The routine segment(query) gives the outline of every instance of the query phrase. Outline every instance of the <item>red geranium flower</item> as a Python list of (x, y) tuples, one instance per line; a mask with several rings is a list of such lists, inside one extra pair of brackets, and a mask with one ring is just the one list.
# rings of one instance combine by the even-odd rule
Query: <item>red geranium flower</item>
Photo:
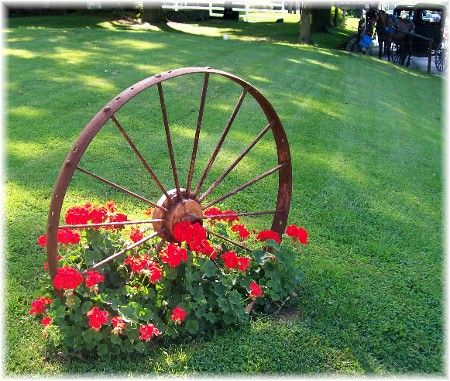
[(159, 281), (162, 277), (162, 270), (160, 266), (155, 262), (153, 261), (149, 261), (149, 263), (147, 267), (148, 271), (150, 272), (149, 279), (151, 283), (155, 283)]
[(245, 239), (249, 237), (250, 236), (250, 232), (246, 229), (245, 225), (241, 224), (236, 224), (231, 227), (231, 231), (239, 233), (239, 237), (242, 239)]
[(230, 223), (231, 223), (235, 221), (239, 221), (239, 217), (237, 216), (237, 212), (236, 212), (232, 210), (225, 210), (223, 213), (223, 215), (227, 215), (227, 217), (224, 217), (222, 218)]
[[(221, 209), (220, 209), (216, 207), (211, 207), (204, 211), (204, 216), (210, 216), (221, 215), (222, 213)], [(221, 219), (219, 218), (218, 218), (216, 219)]]
[(294, 239), (298, 240), (301, 244), (307, 245), (308, 243), (308, 234), (307, 230), (302, 227), (291, 224), (293, 225), (289, 225), (286, 229), (286, 234)]
[(106, 209), (111, 213), (115, 213), (117, 209), (116, 205), (114, 201), (108, 201), (106, 204)]
[(79, 243), (80, 239), (80, 238), (79, 234), (69, 229), (63, 228), (65, 229), (59, 229), (57, 233), (57, 242), (63, 244), (75, 244)]
[(161, 262), (168, 264), (171, 267), (177, 267), (183, 262), (187, 261), (188, 259), (187, 251), (175, 244), (171, 243), (160, 253)]
[(141, 240), (144, 236), (142, 232), (138, 229), (136, 228), (132, 228), (132, 230), (130, 234), (130, 238), (133, 242), (137, 242)]
[[(118, 214), (113, 214), (109, 216), (109, 221), (112, 222), (123, 222), (128, 220), (127, 217), (127, 215), (122, 213), (116, 213)], [(110, 226), (111, 229), (120, 229), (124, 227), (124, 225), (113, 225), (115, 226)]]
[(171, 319), (173, 321), (177, 324), (178, 324), (182, 323), (185, 319), (187, 315), (187, 312), (183, 309), (181, 307), (177, 306), (172, 310)]
[(40, 236), (39, 236), (37, 240), (37, 244), (41, 247), (45, 247), (47, 243), (47, 239), (46, 235), (42, 235)]
[(89, 319), (88, 323), (91, 328), (96, 331), (99, 331), (103, 325), (107, 324), (109, 320), (109, 313), (105, 310), (101, 310), (98, 306), (94, 306), (91, 310), (87, 312), (88, 319)]
[(123, 329), (124, 331), (126, 327), (126, 324), (120, 316), (116, 316), (112, 318), (111, 321), (113, 328), (112, 333), (115, 335), (122, 333)]
[(239, 257), (238, 259), (238, 263), (237, 267), (239, 271), (245, 272), (250, 266), (251, 261), (250, 258), (246, 257)]
[(104, 281), (105, 278), (104, 275), (96, 271), (90, 270), (86, 272), (86, 277), (85, 282), (86, 286), (90, 288), (93, 287), (99, 283)]
[(65, 219), (66, 223), (72, 225), (83, 224), (87, 224), (89, 220), (89, 212), (88, 208), (84, 207), (81, 207), (75, 206), (70, 208), (69, 208), (66, 213)]
[(89, 213), (89, 218), (92, 222), (93, 223), (102, 223), (106, 221), (107, 217), (107, 210), (105, 207), (99, 206), (100, 207), (93, 208)]
[(139, 331), (140, 334), (139, 339), (143, 341), (148, 341), (154, 336), (159, 336), (161, 333), (152, 323), (140, 326)]
[(255, 282), (253, 280), (249, 285), (250, 290), (249, 297), (253, 299), (255, 299), (258, 297), (264, 296), (263, 295), (262, 287)]
[(44, 313), (47, 307), (47, 305), (49, 305), (53, 302), (51, 298), (45, 297), (40, 297), (39, 299), (33, 300), (31, 304), (31, 308), (29, 312), (30, 315), (36, 314), (40, 314)]
[(202, 225), (198, 223), (191, 223), (187, 221), (182, 221), (175, 224), (173, 231), (173, 235), (175, 240), (179, 242), (185, 242), (189, 245), (196, 244), (194, 243), (199, 243), (206, 239), (206, 232)]
[(58, 269), (55, 278), (53, 279), (53, 283), (54, 287), (58, 290), (65, 289), (75, 289), (83, 282), (83, 278), (81, 274), (74, 268), (69, 267), (65, 266)]
[(205, 216), (218, 216), (213, 218), (213, 220), (222, 221), (227, 221), (231, 224), (234, 221), (238, 221), (239, 217), (237, 216), (237, 212), (231, 210), (227, 210), (223, 211), (216, 207), (212, 207), (207, 209), (204, 213)]
[(225, 267), (232, 269), (237, 268), (238, 264), (238, 257), (236, 253), (232, 251), (230, 251), (223, 253), (221, 256), (222, 261), (223, 261)]
[(293, 238), (295, 238), (297, 234), (298, 230), (298, 227), (296, 225), (292, 224), (288, 226), (287, 225), (286, 231), (285, 231), (287, 235)]
[(132, 273), (137, 273), (143, 270), (148, 266), (150, 259), (148, 255), (149, 254), (142, 254), (138, 257), (134, 256), (129, 256), (124, 260), (124, 264), (129, 266), (131, 269)]
[(46, 316), (41, 319), (41, 325), (45, 327), (51, 324), (52, 322), (52, 318), (50, 316)]
[(276, 241), (277, 243), (281, 243), (281, 239), (280, 236), (277, 232), (270, 230), (264, 230), (260, 232), (259, 232), (255, 239), (257, 239), (261, 241), (270, 240), (268, 239)]

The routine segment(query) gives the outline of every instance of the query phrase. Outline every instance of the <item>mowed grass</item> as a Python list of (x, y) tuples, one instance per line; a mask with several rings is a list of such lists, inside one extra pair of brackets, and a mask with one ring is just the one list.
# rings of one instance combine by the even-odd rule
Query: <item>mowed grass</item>
[[(354, 374), (443, 373), (443, 314), (442, 79), (366, 57), (335, 50), (296, 45), (282, 40), (256, 42), (182, 33), (169, 27), (158, 30), (131, 30), (94, 17), (13, 18), (6, 31), (7, 81), (7, 153), (6, 340), (5, 357), (7, 374), (110, 373), (133, 375), (144, 373), (181, 374), (219, 373)], [(233, 73), (251, 82), (270, 100), (283, 122), (291, 149), (293, 169), (293, 197), (289, 221), (303, 225), (310, 231), (310, 244), (298, 257), (306, 276), (295, 311), (278, 317), (261, 319), (246, 327), (211, 334), (197, 340), (159, 347), (149, 356), (108, 360), (46, 359), (40, 326), (28, 317), (29, 303), (44, 282), (42, 274), (43, 253), (35, 246), (36, 237), (44, 231), (50, 199), (57, 173), (74, 140), (91, 117), (118, 93), (138, 81), (156, 73), (185, 66), (209, 66)], [(167, 187), (173, 186), (156, 90), (151, 88), (117, 113), (118, 117)], [(83, 166), (156, 200), (160, 195), (112, 125), (107, 124), (82, 159)], [(203, 77), (182, 77), (163, 85), (181, 179), (185, 184)], [(211, 76), (195, 178), (203, 169), (241, 91), (223, 78)], [(248, 98), (206, 184), (218, 176), (265, 124), (255, 102)], [(220, 195), (270, 168), (275, 162), (272, 136), (266, 135), (213, 195)], [(65, 207), (76, 202), (116, 200), (131, 216), (144, 206), (77, 173), (68, 192)], [(274, 205), (277, 179), (270, 177), (220, 206), (241, 210), (260, 210)], [(269, 227), (265, 218), (242, 219), (252, 227)], [(272, 23), (274, 32), (285, 25)]]

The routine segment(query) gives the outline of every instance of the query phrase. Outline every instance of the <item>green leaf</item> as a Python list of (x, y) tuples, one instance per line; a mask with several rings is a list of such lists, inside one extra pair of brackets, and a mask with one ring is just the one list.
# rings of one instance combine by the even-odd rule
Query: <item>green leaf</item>
[(186, 329), (190, 334), (195, 335), (198, 331), (200, 327), (198, 321), (194, 319), (189, 319), (186, 323)]
[(87, 312), (93, 308), (93, 303), (90, 301), (84, 301), (81, 306), (81, 308), (80, 310), (82, 314), (86, 314)]
[(204, 274), (208, 277), (213, 277), (217, 272), (217, 268), (213, 261), (209, 260), (205, 263), (205, 264), (203, 268)]
[(259, 264), (260, 264), (264, 261), (266, 252), (262, 250), (256, 250), (252, 252), (251, 251), (251, 256), (253, 256), (257, 262)]
[(137, 342), (134, 346), (134, 349), (139, 353), (144, 353), (146, 349), (146, 348), (145, 344), (141, 341)]
[(97, 354), (98, 352), (99, 356), (104, 357), (107, 355), (108, 355), (108, 349), (107, 345), (102, 343), (97, 346)]
[(111, 338), (111, 343), (117, 345), (121, 345), (122, 343), (122, 339), (120, 337), (113, 334), (112, 334), (110, 338)]

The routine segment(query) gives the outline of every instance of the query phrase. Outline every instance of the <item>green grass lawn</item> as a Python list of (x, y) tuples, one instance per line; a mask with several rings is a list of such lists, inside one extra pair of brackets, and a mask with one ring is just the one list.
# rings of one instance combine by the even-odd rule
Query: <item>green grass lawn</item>
[[(418, 373), (443, 374), (443, 300), (442, 79), (366, 57), (332, 49), (295, 45), (296, 36), (271, 38), (271, 33), (286, 36), (289, 23), (260, 26), (269, 41), (245, 40), (247, 26), (258, 30), (258, 24), (235, 23), (241, 34), (225, 42), (219, 34), (199, 32), (201, 26), (224, 29), (228, 26), (217, 23), (189, 26), (192, 32), (176, 30), (169, 26), (152, 30), (132, 30), (93, 17), (12, 18), (6, 31), (7, 83), (7, 179), (6, 309), (6, 370), (7, 374), (110, 373), (129, 375), (144, 373), (190, 374), (194, 373), (377, 374)], [(214, 333), (194, 342), (182, 342), (156, 349), (150, 356), (117, 359), (108, 361), (45, 358), (40, 326), (28, 317), (29, 303), (41, 286), (44, 256), (34, 243), (45, 228), (50, 196), (60, 167), (74, 140), (91, 117), (119, 92), (138, 81), (156, 73), (185, 66), (209, 66), (233, 73), (251, 82), (272, 102), (284, 125), (291, 146), (294, 187), (290, 220), (308, 228), (311, 243), (298, 257), (306, 276), (295, 312), (253, 322), (249, 327)], [(82, 165), (155, 200), (160, 197), (115, 129), (108, 124), (88, 149)], [(155, 88), (150, 90), (122, 109), (117, 115), (167, 186), (172, 183)], [(185, 182), (203, 77), (181, 78), (165, 85), (168, 111), (181, 178)], [(239, 94), (239, 89), (220, 78), (213, 77), (208, 95), (196, 174), (203, 168)], [(208, 181), (219, 175), (265, 124), (254, 102), (246, 100)], [(266, 136), (229, 176), (214, 195), (219, 195), (272, 167), (275, 152), (271, 136)], [(75, 175), (65, 206), (78, 202), (115, 200), (132, 215), (142, 205), (102, 186), (90, 179)], [(231, 198), (223, 206), (240, 210), (261, 210), (274, 203), (276, 179), (269, 177), (244, 194)], [(245, 220), (252, 227), (268, 226), (264, 217)]]

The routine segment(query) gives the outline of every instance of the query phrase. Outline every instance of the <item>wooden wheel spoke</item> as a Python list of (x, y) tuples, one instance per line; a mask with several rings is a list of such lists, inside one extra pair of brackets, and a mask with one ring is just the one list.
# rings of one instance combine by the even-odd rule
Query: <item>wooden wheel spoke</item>
[(252, 250), (245, 246), (224, 236), (214, 232), (208, 229), (205, 230), (210, 234), (215, 236), (225, 241), (230, 243), (247, 251), (251, 252)]
[(207, 190), (199, 197), (198, 201), (200, 202), (206, 198), (223, 180), (236, 166), (247, 154), (256, 144), (272, 126), (272, 121), (266, 127), (262, 129), (256, 137), (238, 157), (217, 180), (215, 180)]
[(115, 189), (132, 196), (154, 207), (156, 207), (166, 211), (167, 209), (151, 201), (140, 195), (125, 188), (106, 179), (89, 171), (78, 166), (75, 166), (77, 170), (94, 178), (110, 186)]
[(194, 172), (195, 163), (197, 151), (203, 116), (206, 97), (208, 85), (209, 73), (205, 73), (204, 81), (201, 96), (199, 111), (197, 122), (197, 127), (196, 129), (194, 141), (192, 153), (190, 165), (187, 182), (186, 189), (186, 195), (189, 196), (191, 188), (193, 174)]
[(66, 228), (73, 229), (82, 229), (98, 227), (110, 227), (126, 225), (132, 225), (147, 224), (157, 222), (163, 222), (166, 220), (162, 219), (152, 219), (148, 220), (127, 221), (115, 222), (94, 223), (88, 224), (82, 224), (64, 225), (58, 226), (58, 229), (62, 229)]
[(112, 114), (111, 119), (114, 123), (132, 149), (138, 159), (143, 165), (160, 190), (162, 191), (169, 201), (172, 201), (168, 194), (164, 187), (151, 168), (147, 162), (141, 154), (129, 136), (118, 121), (114, 114), (113, 116)]
[(206, 209), (216, 204), (221, 201), (222, 201), (236, 194), (242, 190), (261, 180), (266, 177), (275, 172), (285, 165), (284, 163), (283, 163), (258, 176), (244, 184), (236, 188), (232, 191), (223, 196), (220, 197), (210, 202), (206, 205), (202, 207), (202, 209)]
[(108, 257), (97, 263), (87, 270), (84, 272), (95, 269), (104, 265), (114, 259), (122, 255), (126, 252), (138, 246), (155, 237), (158, 235), (158, 232), (155, 232), (130, 245)]
[(167, 112), (165, 104), (163, 91), (161, 83), (157, 84), (159, 94), (160, 104), (162, 114), (166, 137), (170, 158), (174, 181), (178, 198), (181, 199), (181, 194), (178, 177), (175, 159), (171, 137), (170, 130), (168, 122)]
[(209, 215), (201, 217), (204, 219), (212, 219), (225, 218), (239, 216), (256, 216), (268, 214), (274, 214), (283, 210), (279, 209), (277, 210), (269, 210), (250, 212), (240, 212), (225, 214)]
[(194, 197), (198, 193), (206, 178), (213, 164), (230, 129), (235, 119), (240, 108), (247, 93), (247, 89), (244, 89), (241, 94), (229, 119), (225, 128), (207, 165), (193, 193)]

